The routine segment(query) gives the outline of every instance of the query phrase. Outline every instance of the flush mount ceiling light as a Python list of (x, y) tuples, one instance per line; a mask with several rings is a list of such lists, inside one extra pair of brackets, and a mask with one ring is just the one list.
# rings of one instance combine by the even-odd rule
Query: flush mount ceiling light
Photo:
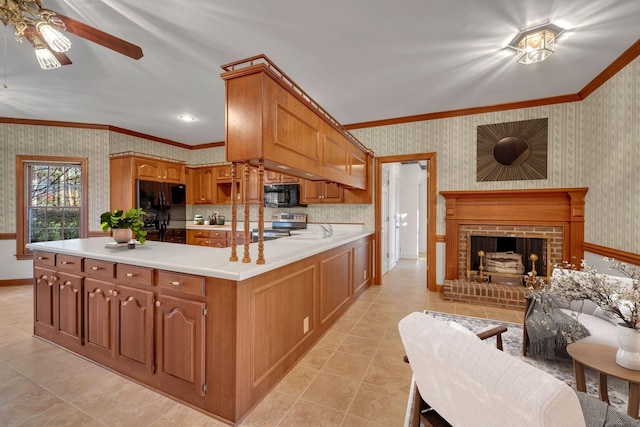
[(516, 50), (516, 58), (517, 62), (527, 65), (543, 61), (554, 53), (555, 46), (555, 42), (565, 30), (565, 29), (551, 23), (547, 23), (542, 25), (523, 30), (509, 43), (509, 47)]
[(190, 122), (195, 121), (196, 119), (195, 117), (189, 114), (181, 114), (178, 118), (183, 121)]

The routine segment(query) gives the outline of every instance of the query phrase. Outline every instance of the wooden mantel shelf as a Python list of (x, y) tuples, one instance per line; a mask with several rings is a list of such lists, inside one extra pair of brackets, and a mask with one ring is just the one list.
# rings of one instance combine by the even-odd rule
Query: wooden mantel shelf
[(584, 256), (584, 226), (585, 198), (588, 188), (522, 189), (475, 191), (443, 191), (439, 193), (446, 199), (446, 263), (445, 280), (459, 279), (458, 257), (460, 236), (460, 226), (475, 224), (539, 226), (559, 226), (563, 228), (563, 260), (581, 260)]

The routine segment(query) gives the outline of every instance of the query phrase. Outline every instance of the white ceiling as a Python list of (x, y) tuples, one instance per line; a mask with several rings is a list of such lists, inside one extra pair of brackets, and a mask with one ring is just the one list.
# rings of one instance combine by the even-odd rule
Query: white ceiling
[[(138, 62), (68, 33), (73, 45), (67, 54), (74, 63), (55, 70), (40, 70), (29, 42), (14, 42), (12, 28), (6, 28), (6, 54), (2, 55), (0, 75), (5, 77), (8, 88), (0, 88), (0, 117), (64, 121), (111, 125), (190, 145), (224, 141), (224, 82), (220, 77), (222, 64), (264, 53), (342, 124), (348, 124), (529, 100), (577, 93), (640, 38), (640, 0), (327, 0), (323, 1), (293, 0), (44, 0), (44, 6), (140, 46), (145, 54)], [(555, 53), (545, 62), (527, 66), (515, 63), (514, 51), (505, 47), (520, 30), (549, 21), (573, 27), (558, 40)], [(181, 112), (196, 115), (196, 122), (184, 123), (176, 119)]]

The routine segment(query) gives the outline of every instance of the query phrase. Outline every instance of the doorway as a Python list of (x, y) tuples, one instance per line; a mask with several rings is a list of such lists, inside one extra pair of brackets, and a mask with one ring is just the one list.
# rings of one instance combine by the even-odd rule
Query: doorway
[[(376, 232), (375, 259), (381, 261), (376, 263), (376, 274), (378, 284), (380, 284), (384, 273), (390, 270), (401, 254), (403, 240), (400, 233), (403, 222), (409, 218), (397, 216), (398, 210), (394, 206), (402, 204), (402, 200), (393, 200), (395, 192), (400, 197), (400, 191), (395, 191), (393, 187), (399, 185), (394, 176), (392, 164), (416, 164), (424, 173), (422, 183), (417, 184), (420, 192), (415, 198), (415, 206), (421, 201), (426, 204), (425, 215), (420, 215), (412, 240), (409, 236), (405, 240), (411, 254), (424, 251), (426, 262), (426, 289), (436, 291), (436, 188), (436, 153), (419, 153), (407, 155), (385, 156), (376, 158), (376, 182), (375, 227)], [(409, 203), (410, 214), (417, 215), (415, 208)]]

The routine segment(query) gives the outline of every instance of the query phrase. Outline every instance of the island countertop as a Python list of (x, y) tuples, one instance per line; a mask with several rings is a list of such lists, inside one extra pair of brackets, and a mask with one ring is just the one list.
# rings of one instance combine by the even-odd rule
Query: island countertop
[(255, 263), (258, 257), (258, 243), (249, 244), (250, 263), (243, 263), (244, 245), (237, 245), (238, 262), (230, 262), (231, 248), (218, 248), (152, 241), (148, 241), (143, 245), (136, 245), (136, 249), (127, 249), (127, 247), (106, 247), (114, 240), (110, 237), (102, 237), (53, 241), (26, 244), (28, 249), (39, 250), (115, 262), (124, 263), (146, 267), (232, 280), (241, 281), (305, 258), (312, 256), (372, 234), (368, 232), (337, 233), (328, 239), (312, 232), (264, 242), (264, 254), (265, 264), (259, 265)]

